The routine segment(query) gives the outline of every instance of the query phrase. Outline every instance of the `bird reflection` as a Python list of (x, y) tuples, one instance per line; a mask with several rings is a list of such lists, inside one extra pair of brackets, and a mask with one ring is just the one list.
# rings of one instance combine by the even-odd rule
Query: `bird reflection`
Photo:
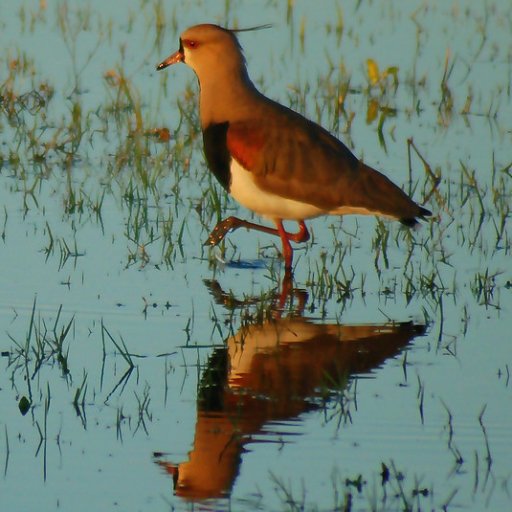
[[(239, 470), (245, 445), (263, 440), (286, 442), (290, 431), (290, 424), (302, 414), (315, 409), (329, 407), (330, 403), (341, 398), (355, 375), (371, 373), (389, 358), (396, 357), (413, 338), (424, 333), (425, 327), (410, 322), (360, 325), (341, 325), (337, 323), (321, 323), (302, 315), (305, 297), (301, 297), (297, 311), (285, 317), (277, 313), (264, 320), (243, 325), (235, 334), (227, 339), (224, 347), (214, 350), (202, 375), (198, 393), (198, 413), (193, 447), (186, 461), (175, 463), (164, 460), (163, 456), (155, 454), (155, 461), (173, 477), (175, 494), (187, 500), (203, 500), (229, 496)], [(229, 297), (231, 306), (240, 306), (250, 300), (238, 301), (224, 293), (216, 281), (207, 283), (216, 300), (225, 304)]]

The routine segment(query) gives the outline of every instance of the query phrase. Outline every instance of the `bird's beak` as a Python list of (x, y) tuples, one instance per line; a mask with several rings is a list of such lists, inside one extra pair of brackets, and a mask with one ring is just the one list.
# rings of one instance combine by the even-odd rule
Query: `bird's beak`
[(158, 65), (156, 69), (161, 70), (169, 66), (180, 62), (184, 62), (184, 55), (182, 51), (178, 50), (163, 61), (159, 64)]

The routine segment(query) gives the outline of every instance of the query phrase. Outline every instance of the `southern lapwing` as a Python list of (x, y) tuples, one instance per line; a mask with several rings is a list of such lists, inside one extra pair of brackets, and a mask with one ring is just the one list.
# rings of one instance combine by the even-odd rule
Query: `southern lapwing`
[[(224, 188), (242, 205), (275, 223), (276, 229), (231, 217), (221, 222), (213, 231), (207, 243), (215, 245), (231, 230), (243, 226), (281, 237), (286, 270), (291, 272), (293, 253), (290, 241), (305, 242), (310, 238), (304, 220), (322, 215), (367, 214), (397, 219), (410, 228), (432, 213), (417, 204), (385, 176), (356, 158), (343, 143), (317, 124), (260, 93), (249, 78), (243, 53), (234, 31), (211, 24), (201, 24), (189, 28), (181, 35), (179, 49), (158, 65), (158, 71), (178, 62), (184, 62), (195, 71), (200, 85), (200, 116), (205, 155), (210, 169)], [(299, 228), (296, 233), (286, 232), (282, 220), (298, 221)]]

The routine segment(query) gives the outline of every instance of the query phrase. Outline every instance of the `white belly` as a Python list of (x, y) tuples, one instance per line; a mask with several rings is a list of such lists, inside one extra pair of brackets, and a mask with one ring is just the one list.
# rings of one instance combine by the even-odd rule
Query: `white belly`
[(261, 189), (255, 184), (251, 172), (246, 170), (237, 162), (233, 159), (231, 162), (231, 178), (230, 193), (240, 204), (262, 216), (271, 219), (299, 220), (316, 217), (328, 213), (326, 211), (312, 205), (298, 201), (281, 197), (272, 193), (268, 193)]

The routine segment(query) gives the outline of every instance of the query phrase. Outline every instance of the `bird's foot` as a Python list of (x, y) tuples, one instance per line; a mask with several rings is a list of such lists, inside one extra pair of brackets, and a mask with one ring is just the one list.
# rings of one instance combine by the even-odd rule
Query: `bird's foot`
[(235, 217), (232, 216), (220, 221), (214, 228), (209, 235), (207, 240), (202, 244), (205, 246), (216, 246), (222, 241), (229, 231), (233, 230), (239, 227), (241, 220)]

